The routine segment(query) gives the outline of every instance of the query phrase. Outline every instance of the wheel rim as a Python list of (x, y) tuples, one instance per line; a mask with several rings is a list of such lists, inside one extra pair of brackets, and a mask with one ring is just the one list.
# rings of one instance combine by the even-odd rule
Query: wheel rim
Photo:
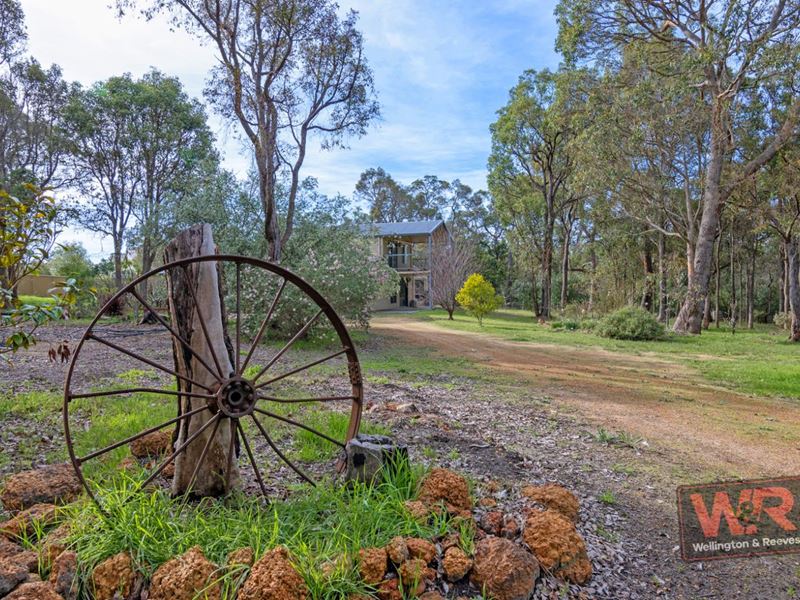
[[(181, 425), (207, 409), (214, 415), (179, 446), (175, 447), (156, 466), (146, 468), (149, 474), (133, 491), (141, 490), (157, 479), (167, 467), (207, 429), (214, 427), (189, 480), (191, 488), (208, 452), (211, 441), (220, 427), (229, 426), (232, 435), (227, 455), (230, 476), (232, 461), (239, 461), (234, 443), (239, 440), (261, 494), (269, 496), (251, 435), (262, 439), (266, 446), (301, 479), (314, 485), (314, 479), (292, 459), (266, 423), (305, 432), (341, 449), (359, 430), (363, 402), (363, 385), (357, 353), (344, 323), (323, 296), (302, 278), (284, 268), (264, 260), (232, 255), (210, 255), (179, 260), (154, 269), (136, 279), (114, 294), (98, 312), (83, 334), (73, 353), (65, 382), (63, 411), (66, 446), (75, 472), (89, 495), (102, 509), (96, 492), (98, 488), (87, 475), (87, 466), (111, 453), (151, 433)], [(234, 373), (223, 373), (202, 315), (203, 308), (197, 300), (193, 286), (188, 287), (193, 306), (201, 325), (201, 335), (209, 345), (213, 361), (203, 360), (180, 334), (169, 316), (163, 317), (139, 288), (144, 282), (150, 290), (157, 279), (205, 262), (216, 262), (220, 273), (225, 273), (235, 282), (233, 298), (228, 294), (223, 297), (223, 315), (227, 299), (233, 307), (233, 324), (230, 311), (224, 322), (235, 330), (226, 336), (233, 348), (228, 347)], [(129, 398), (134, 394), (149, 394), (173, 400), (192, 397), (205, 400), (205, 406), (189, 411), (97, 448), (73, 436), (74, 422), (86, 422), (79, 402), (91, 402), (100, 406), (109, 399)], [(215, 380), (215, 385), (206, 385), (175, 371), (174, 366), (126, 347), (124, 342), (111, 341), (98, 327), (101, 318), (122, 299), (130, 298), (144, 311), (149, 311), (176, 351), (180, 348), (189, 353)], [(100, 347), (115, 356), (124, 356), (130, 365), (147, 365), (160, 374), (192, 385), (192, 392), (138, 385), (132, 387), (82, 390), (76, 388), (76, 375), (92, 356), (87, 354), (90, 345)], [(262, 366), (255, 363), (254, 358), (290, 288), (301, 300), (316, 305), (316, 311)], [(320, 365), (328, 365), (343, 356), (344, 375), (349, 383), (349, 393), (283, 395), (275, 390), (291, 381), (294, 376)], [(288, 352), (321, 318), (326, 318), (333, 329), (340, 348), (317, 359), (289, 369), (282, 365)], [(266, 314), (248, 334), (243, 319), (243, 284), (247, 270), (272, 277), (277, 289), (271, 298), (253, 300), (252, 306), (268, 306)], [(332, 406), (343, 407), (350, 402), (346, 433), (339, 439), (304, 423), (291, 412), (296, 407), (307, 416), (310, 409)], [(249, 348), (244, 352), (245, 337), (249, 337)], [(242, 423), (249, 423), (250, 433)]]

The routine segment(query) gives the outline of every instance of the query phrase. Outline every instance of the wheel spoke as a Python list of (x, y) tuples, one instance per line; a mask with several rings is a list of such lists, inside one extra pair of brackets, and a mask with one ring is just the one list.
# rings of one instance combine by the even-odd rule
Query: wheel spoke
[(241, 346), (241, 315), (240, 311), (241, 289), (241, 263), (237, 262), (236, 265), (236, 335), (235, 358), (235, 372), (239, 373)]
[(209, 426), (218, 421), (220, 417), (220, 413), (218, 413), (204, 424), (171, 454), (166, 460), (162, 462), (156, 470), (141, 484), (140, 488), (144, 488), (156, 478), (179, 454), (185, 450), (187, 446), (191, 443), (206, 430)]
[(96, 336), (92, 333), (88, 333), (85, 339), (91, 339), (96, 341), (151, 366), (208, 391), (212, 392), (213, 390), (207, 386), (193, 379), (180, 374), (175, 371), (157, 363), (138, 354), (128, 350), (114, 343)]
[(190, 411), (179, 416), (154, 427), (148, 429), (107, 447), (98, 450), (76, 460), (80, 465), (101, 455), (116, 449), (133, 441), (140, 438), (155, 432), (163, 428), (208, 409), (209, 408), (205, 406), (200, 408)]
[(283, 356), (284, 353), (289, 350), (292, 345), (304, 334), (319, 317), (324, 312), (321, 308), (286, 344), (252, 380), (254, 382), (256, 381)]
[(264, 400), (279, 403), (301, 403), (324, 402), (343, 401), (348, 400), (352, 401), (357, 399), (357, 397), (352, 395), (346, 396), (332, 396), (309, 398), (302, 398), (294, 399), (280, 398), (262, 395), (256, 396), (260, 400)]
[(214, 378), (220, 381), (219, 377), (203, 358), (192, 348), (188, 341), (184, 338), (159, 315), (134, 288), (131, 292), (134, 296), (158, 321), (162, 325), (191, 353)]
[(256, 386), (255, 389), (259, 389), (269, 385), (290, 376), (308, 369), (346, 353), (349, 350), (346, 348), (344, 349), (325, 357), (304, 365), (275, 377)]
[(259, 469), (255, 460), (248, 441), (241, 423), (237, 419), (236, 424), (238, 429), (247, 454), (253, 468), (258, 483), (264, 496), (265, 497), (269, 497)]
[(259, 413), (264, 415), (298, 427), (310, 432), (340, 447), (345, 448), (345, 444), (321, 432), (294, 420), (256, 407), (254, 410)]
[(183, 265), (182, 267), (187, 284), (186, 286), (193, 301), (199, 322), (210, 353), (220, 378), (224, 378), (225, 377), (208, 331), (205, 319), (196, 296), (193, 283), (190, 279), (187, 266)]
[(182, 396), (209, 399), (216, 398), (211, 394), (206, 394), (187, 392), (172, 390), (159, 389), (140, 387), (115, 390), (75, 394), (69, 394), (69, 400), (88, 398), (92, 398), (106, 396), (124, 395), (134, 393), (150, 393), (177, 396)]
[(291, 462), (277, 447), (263, 426), (254, 414), (250, 414), (256, 425), (274, 452), (302, 478), (313, 486), (317, 484), (309, 477), (298, 467)]
[(211, 445), (215, 438), (220, 426), (222, 419), (218, 414), (211, 434), (208, 438), (204, 446), (200, 456), (196, 464), (191, 477), (187, 486), (187, 493), (191, 493), (192, 489), (201, 467), (205, 460)]
[(264, 333), (274, 311), (285, 287), (287, 283), (287, 279), (283, 279), (270, 307), (267, 314), (261, 324), (257, 333), (245, 358), (244, 363), (240, 366), (239, 374), (243, 373), (247, 366)]
[(228, 451), (228, 457), (225, 480), (225, 490), (228, 491), (230, 487), (231, 472), (233, 467), (236, 435), (238, 419), (230, 418), (230, 436), (231, 438)]

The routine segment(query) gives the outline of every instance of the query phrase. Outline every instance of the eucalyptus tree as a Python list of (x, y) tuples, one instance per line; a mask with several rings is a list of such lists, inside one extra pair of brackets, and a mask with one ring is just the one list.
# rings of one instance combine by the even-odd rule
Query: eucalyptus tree
[(24, 44), (27, 37), (24, 22), (24, 13), (18, 0), (0, 0), (0, 67), (8, 63), (19, 54)]
[(64, 166), (69, 153), (69, 144), (64, 131), (64, 111), (71, 93), (70, 85), (63, 80), (61, 69), (55, 64), (45, 70), (35, 59), (27, 58), (12, 63), (0, 77), (0, 182), (10, 183), (14, 180), (27, 180), (49, 189), (59, 188), (68, 183), (68, 173)]
[[(312, 138), (317, 137), (323, 149), (343, 146), (349, 137), (365, 135), (367, 125), (379, 115), (371, 70), (364, 55), (363, 36), (357, 28), (357, 14), (352, 11), (340, 18), (337, 5), (329, 0), (116, 0), (119, 11), (138, 6), (148, 18), (160, 12), (169, 13), (176, 25), (184, 27), (213, 48), (217, 61), (206, 89), (206, 97), (222, 115), (238, 123), (244, 138), (252, 147), (258, 178), (258, 191), (264, 215), (264, 234), (269, 246), (269, 258), (278, 261), (292, 232), (302, 167)], [(282, 178), (287, 181), (288, 197), (285, 213), (279, 217), (277, 187)]]
[[(705, 126), (708, 132), (708, 145), (702, 192), (703, 209), (695, 245), (693, 270), (686, 295), (674, 327), (674, 331), (697, 333), (701, 330), (704, 303), (708, 292), (714, 241), (717, 234), (721, 209), (735, 188), (765, 165), (781, 147), (796, 136), (800, 109), (800, 97), (796, 94), (800, 40), (800, 6), (796, 0), (694, 0), (678, 3), (665, 3), (658, 0), (601, 0), (594, 2), (562, 0), (557, 9), (560, 30), (557, 44), (571, 64), (586, 60), (612, 68), (618, 67), (622, 49), (632, 42), (657, 40), (675, 53), (686, 56), (682, 70), (664, 76), (678, 79), (685, 88), (699, 91), (707, 107)], [(777, 84), (784, 90), (778, 99), (785, 109), (780, 119), (770, 123), (762, 136), (762, 144), (751, 152), (746, 152), (737, 136), (735, 115), (750, 93)]]
[(367, 205), (369, 217), (374, 222), (397, 222), (407, 219), (418, 219), (422, 218), (417, 206), (413, 204), (411, 196), (403, 185), (398, 182), (381, 167), (367, 169), (361, 174), (355, 188), (354, 198)]
[(167, 76), (156, 70), (152, 70), (135, 83), (134, 112), (130, 142), (135, 148), (134, 160), (141, 186), (133, 201), (133, 214), (136, 220), (135, 234), (140, 246), (142, 272), (147, 272), (153, 265), (158, 251), (177, 233), (174, 228), (176, 206), (198, 191), (203, 182), (197, 177), (207, 174), (209, 166), (205, 163), (210, 160), (212, 172), (218, 159), (213, 147), (213, 136), (208, 126), (203, 105), (188, 96), (177, 78)]
[[(576, 166), (569, 147), (575, 135), (573, 117), (577, 106), (582, 100), (571, 73), (529, 70), (525, 72), (511, 92), (508, 103), (498, 111), (498, 120), (491, 125), (492, 151), (489, 160), (489, 188), (501, 208), (507, 207), (516, 220), (526, 212), (530, 217), (532, 211), (541, 212), (542, 228), (541, 235), (530, 239), (540, 252), (541, 301), (537, 309), (540, 316), (549, 317), (552, 291), (552, 269), (555, 225), (558, 217), (567, 207), (579, 201), (569, 184)], [(526, 208), (519, 203), (534, 203)]]
[(138, 115), (137, 99), (138, 93), (136, 85), (128, 74), (96, 84), (90, 88), (77, 90), (66, 108), (66, 122), (68, 134), (72, 142), (72, 163), (77, 187), (84, 199), (75, 206), (76, 219), (84, 229), (111, 237), (113, 247), (114, 281), (118, 290), (123, 284), (122, 264), (124, 247), (136, 200), (141, 190), (143, 175), (137, 159), (139, 149), (135, 141)]

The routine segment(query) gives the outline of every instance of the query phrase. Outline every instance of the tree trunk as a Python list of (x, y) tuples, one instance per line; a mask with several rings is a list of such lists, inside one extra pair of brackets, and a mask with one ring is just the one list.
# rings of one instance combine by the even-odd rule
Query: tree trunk
[(553, 230), (553, 225), (549, 224), (546, 229), (545, 237), (543, 245), (541, 270), (542, 274), (541, 301), (539, 314), (546, 319), (550, 317), (550, 310), (552, 291), (552, 252), (553, 244), (552, 240)]
[(717, 237), (715, 248), (715, 297), (714, 316), (715, 326), (718, 330), (720, 326), (720, 299), (721, 267), (720, 263), (721, 241), (722, 237), (721, 232)]
[(123, 286), (122, 267), (122, 240), (118, 238), (113, 240), (114, 250), (113, 256), (114, 266), (114, 278), (116, 290), (120, 290)]
[(652, 252), (652, 245), (649, 238), (645, 235), (644, 240), (644, 248), (642, 257), (642, 261), (645, 279), (641, 302), (641, 307), (649, 312), (653, 310), (655, 292), (654, 267)]
[[(233, 372), (230, 340), (227, 336), (221, 277), (217, 262), (199, 262), (189, 266), (186, 270), (172, 269), (168, 272), (168, 298), (171, 318), (176, 329), (209, 367), (216, 368), (217, 361), (223, 373), (221, 378), (224, 382)], [(220, 413), (209, 410), (201, 412), (181, 422), (176, 441), (176, 448), (214, 417), (219, 416), (219, 425), (208, 426), (176, 459), (172, 490), (175, 495), (190, 491), (196, 496), (221, 496), (238, 484), (239, 477), (235, 459), (230, 455), (233, 421)], [(183, 231), (166, 246), (164, 253), (165, 263), (184, 258), (217, 254), (210, 225), (201, 224)], [(213, 389), (218, 387), (218, 380), (198, 359), (175, 340), (173, 347), (176, 372)], [(206, 405), (206, 398), (179, 397), (179, 415)], [(179, 392), (208, 393), (203, 389), (193, 389), (195, 385), (179, 379), (177, 383)], [(198, 464), (196, 481), (190, 481)], [(200, 321), (201, 315), (204, 320), (206, 335)], [(195, 306), (194, 296), (200, 306)], [(205, 451), (205, 459), (199, 462)]]
[(746, 293), (747, 307), (747, 325), (748, 329), (753, 329), (754, 325), (754, 291), (755, 279), (756, 257), (758, 249), (758, 244), (754, 241), (751, 250), (750, 260), (747, 267), (747, 288)]
[(570, 259), (569, 250), (570, 252), (571, 226), (564, 228), (564, 236), (561, 261), (561, 273), (562, 277), (560, 295), (560, 306), (562, 310), (566, 307), (568, 299), (568, 287)]
[(703, 210), (694, 255), (687, 293), (673, 328), (674, 332), (699, 334), (701, 330), (704, 302), (708, 292), (713, 254), (713, 246), (719, 224), (719, 220), (722, 201), (720, 185), (724, 156), (724, 132), (723, 134), (721, 107), (715, 104), (711, 131), (710, 156), (706, 172), (706, 178), (703, 195)]
[(794, 342), (800, 341), (800, 284), (799, 280), (800, 256), (798, 256), (798, 243), (797, 238), (793, 236), (787, 244), (788, 274), (787, 278), (789, 290), (789, 304), (791, 315), (791, 323), (790, 340)]
[(659, 284), (659, 298), (658, 321), (666, 324), (667, 320), (668, 295), (667, 280), (666, 241), (666, 237), (663, 232), (659, 232), (658, 239)]
[[(789, 243), (785, 240), (783, 244), (783, 265), (782, 296), (782, 303), (783, 307), (782, 312), (787, 313), (791, 312), (790, 307), (790, 283), (789, 274), (790, 270), (789, 265)], [(789, 328), (788, 319), (785, 319), (784, 329)]]

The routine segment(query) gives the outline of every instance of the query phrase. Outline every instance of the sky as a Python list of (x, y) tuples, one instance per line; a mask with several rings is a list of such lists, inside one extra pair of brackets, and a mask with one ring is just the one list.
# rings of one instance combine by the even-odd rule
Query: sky
[[(495, 119), (495, 112), (507, 101), (508, 92), (525, 69), (557, 68), (558, 58), (553, 48), (556, 32), (553, 0), (339, 0), (341, 8), (359, 11), (359, 26), (364, 35), (366, 55), (373, 70), (382, 115), (364, 137), (350, 140), (348, 149), (324, 151), (312, 143), (301, 175), (316, 177), (321, 193), (351, 195), (361, 172), (378, 165), (404, 184), (428, 174), (450, 181), (458, 179), (476, 189), (486, 188), (486, 163), (490, 148), (489, 126)], [(44, 64), (58, 63), (66, 79), (87, 85), (127, 72), (138, 78), (152, 67), (180, 78), (190, 96), (201, 98), (206, 77), (214, 62), (213, 50), (183, 31), (172, 31), (164, 19), (147, 22), (131, 14), (119, 20), (109, 5), (113, 0), (20, 0), (26, 15), (29, 53)], [(237, 138), (237, 125), (210, 111), (210, 120), (227, 167), (243, 177), (249, 169), (251, 152)], [(68, 230), (58, 241), (81, 241), (95, 261), (110, 253), (111, 244), (86, 232)]]

